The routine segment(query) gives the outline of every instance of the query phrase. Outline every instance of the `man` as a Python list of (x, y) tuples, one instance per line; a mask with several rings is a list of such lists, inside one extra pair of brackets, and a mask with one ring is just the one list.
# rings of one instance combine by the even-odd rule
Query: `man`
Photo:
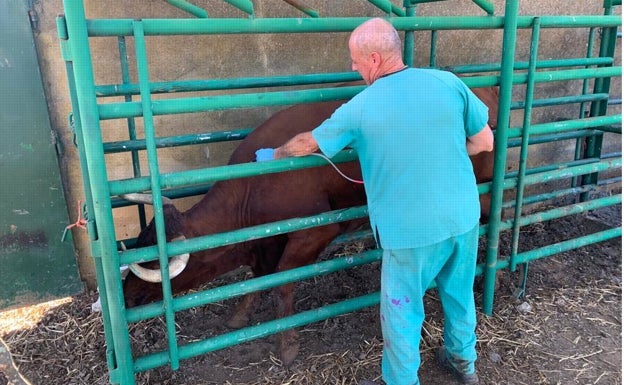
[[(487, 123), (488, 109), (454, 74), (430, 69), (408, 69), (402, 59), (400, 38), (393, 26), (385, 20), (377, 18), (367, 21), (354, 30), (349, 41), (352, 69), (358, 71), (369, 86), (338, 109), (332, 116), (313, 131), (299, 134), (277, 149), (262, 149), (257, 152), (259, 160), (307, 155), (319, 149), (330, 158), (348, 145), (357, 151), (365, 184), (371, 225), (377, 242), (383, 249), (380, 310), (384, 347), (382, 361), (382, 376), (387, 385), (417, 385), (420, 360), (419, 345), (424, 314), (423, 298), (426, 289), (432, 282), (436, 282), (445, 317), (444, 346), (440, 348), (438, 361), (456, 375), (463, 384), (478, 384), (474, 363), (476, 359), (476, 316), (473, 288), (478, 239), (478, 223), (480, 212), (477, 187), (469, 156), (493, 149), (493, 135)], [(364, 379), (361, 385), (375, 383)]]

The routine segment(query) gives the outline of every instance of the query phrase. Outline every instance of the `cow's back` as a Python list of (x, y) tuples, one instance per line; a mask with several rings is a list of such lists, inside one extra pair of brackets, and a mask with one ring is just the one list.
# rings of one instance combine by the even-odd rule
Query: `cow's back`
[(317, 127), (333, 113), (340, 105), (344, 104), (345, 100), (336, 101), (309, 103), (294, 105), (278, 112), (272, 116), (266, 121), (255, 129), (243, 140), (230, 157), (229, 164), (233, 164), (251, 162), (255, 161), (255, 151), (261, 148), (276, 148), (282, 145), (296, 135), (303, 132), (310, 131)]

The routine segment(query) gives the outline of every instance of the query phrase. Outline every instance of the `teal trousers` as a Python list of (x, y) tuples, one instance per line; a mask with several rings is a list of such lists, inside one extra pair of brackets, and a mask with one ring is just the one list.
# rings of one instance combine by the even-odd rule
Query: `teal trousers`
[(381, 325), (384, 342), (382, 361), (382, 376), (387, 385), (419, 385), (418, 370), (421, 361), (419, 348), (422, 324), (425, 317), (423, 299), (425, 292), (432, 282), (436, 282), (444, 315), (444, 343), (448, 354), (453, 361), (466, 363), (464, 369), (468, 373), (474, 372), (474, 364), (477, 358), (476, 351), (476, 314), (473, 289), (478, 243), (478, 224), (474, 229), (462, 235), (450, 238), (439, 243), (419, 248), (395, 250), (384, 250), (382, 262), (380, 311)]

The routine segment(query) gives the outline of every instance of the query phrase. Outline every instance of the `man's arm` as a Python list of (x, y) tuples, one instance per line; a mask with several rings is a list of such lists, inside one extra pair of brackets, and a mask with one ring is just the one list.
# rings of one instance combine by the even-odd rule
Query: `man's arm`
[(295, 136), (283, 145), (275, 149), (274, 154), (274, 158), (277, 159), (288, 157), (308, 155), (316, 151), (319, 147), (310, 130), (307, 132), (301, 133)]
[(486, 126), (478, 133), (472, 136), (468, 137), (466, 143), (467, 151), (469, 155), (475, 155), (481, 152), (489, 152), (493, 150), (494, 146), (494, 138), (491, 129), (487, 123)]

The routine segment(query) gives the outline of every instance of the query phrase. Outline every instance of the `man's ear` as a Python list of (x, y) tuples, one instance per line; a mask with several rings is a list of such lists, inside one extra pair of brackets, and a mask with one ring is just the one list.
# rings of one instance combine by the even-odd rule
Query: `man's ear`
[(373, 64), (379, 65), (381, 62), (381, 55), (377, 52), (372, 52), (371, 55), (371, 59)]

